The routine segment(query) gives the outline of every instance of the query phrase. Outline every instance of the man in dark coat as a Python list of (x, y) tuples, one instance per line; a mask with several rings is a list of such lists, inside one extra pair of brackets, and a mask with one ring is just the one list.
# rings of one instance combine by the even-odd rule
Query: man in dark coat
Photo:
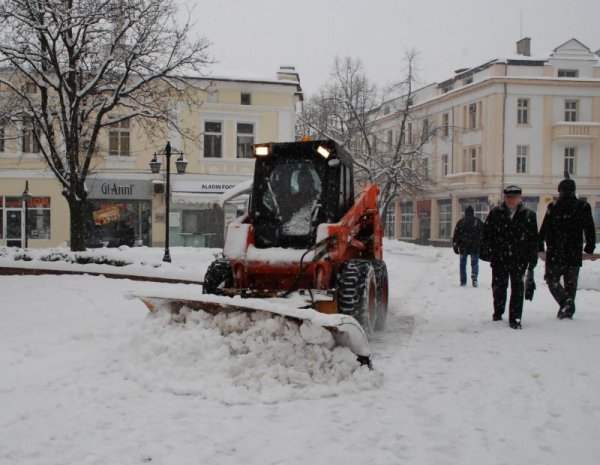
[(483, 227), (483, 222), (474, 216), (474, 210), (470, 205), (465, 210), (464, 218), (458, 221), (455, 228), (453, 236), (453, 249), (455, 253), (460, 255), (460, 286), (466, 286), (467, 281), (466, 266), (468, 257), (470, 256), (471, 264), (471, 277), (473, 287), (477, 287), (478, 273), (479, 269), (478, 265), (482, 231)]
[(492, 269), (492, 286), (494, 305), (493, 321), (500, 321), (505, 310), (508, 284), (510, 279), (511, 289), (509, 308), (509, 323), (511, 328), (520, 330), (524, 296), (524, 275), (528, 268), (532, 272), (537, 263), (539, 245), (536, 213), (521, 204), (521, 188), (511, 184), (503, 190), (504, 196), (504, 202), (490, 211), (484, 224), (482, 243), (480, 254), (482, 260), (490, 261)]
[[(552, 295), (559, 305), (558, 319), (572, 318), (575, 311), (575, 299), (579, 271), (582, 264), (582, 247), (584, 252), (590, 254), (594, 252), (596, 239), (594, 223), (589, 203), (576, 197), (576, 183), (571, 179), (564, 179), (558, 186), (559, 198), (549, 204), (540, 231), (540, 252), (544, 252), (544, 241), (547, 249), (546, 256), (545, 279)], [(583, 246), (583, 236), (587, 245)]]

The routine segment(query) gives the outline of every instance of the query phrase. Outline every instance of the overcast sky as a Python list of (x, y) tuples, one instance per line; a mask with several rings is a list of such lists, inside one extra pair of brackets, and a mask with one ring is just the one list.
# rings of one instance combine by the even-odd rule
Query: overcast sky
[(399, 79), (403, 75), (405, 51), (412, 48), (419, 52), (420, 81), (424, 84), (442, 81), (452, 76), (455, 69), (476, 66), (491, 59), (515, 55), (516, 40), (522, 37), (532, 38), (532, 56), (544, 56), (569, 39), (576, 38), (593, 51), (600, 49), (600, 0), (594, 0), (437, 0), (303, 0), (297, 1), (269, 0), (177, 0), (182, 9), (193, 7), (194, 31), (212, 41), (210, 51), (218, 63), (212, 67), (222, 70), (272, 76), (281, 65), (293, 65), (299, 73), (305, 96), (310, 96), (327, 81), (336, 56), (360, 58), (364, 65), (367, 76), (380, 87)]

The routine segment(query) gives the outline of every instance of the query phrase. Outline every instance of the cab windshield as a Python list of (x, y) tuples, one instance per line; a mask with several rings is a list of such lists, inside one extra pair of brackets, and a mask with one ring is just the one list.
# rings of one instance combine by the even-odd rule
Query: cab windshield
[(308, 161), (295, 161), (278, 164), (274, 167), (269, 177), (266, 190), (262, 200), (263, 205), (274, 214), (281, 218), (281, 233), (286, 236), (305, 236), (311, 234), (312, 224), (320, 206), (320, 200), (322, 189), (321, 180), (312, 162)]

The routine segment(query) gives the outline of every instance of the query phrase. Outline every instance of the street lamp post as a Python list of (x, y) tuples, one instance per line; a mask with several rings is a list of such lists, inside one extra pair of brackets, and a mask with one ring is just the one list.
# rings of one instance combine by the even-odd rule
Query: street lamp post
[(172, 151), (170, 142), (168, 141), (164, 150), (165, 151), (155, 152), (153, 158), (150, 162), (150, 169), (153, 174), (158, 174), (160, 171), (161, 163), (158, 159), (158, 155), (164, 155), (166, 159), (166, 178), (165, 201), (166, 210), (165, 225), (165, 248), (163, 260), (165, 262), (171, 262), (171, 258), (169, 249), (170, 205), (170, 159), (172, 154), (179, 154), (176, 164), (177, 173), (181, 174), (185, 173), (186, 167), (188, 162), (185, 160), (183, 152), (176, 151)]
[(26, 179), (25, 188), (22, 194), (22, 198), (24, 213), (24, 224), (25, 228), (24, 235), (24, 242), (25, 248), (28, 248), (28, 234), (29, 230), (28, 211), (28, 204), (31, 198), (29, 191), (28, 181)]

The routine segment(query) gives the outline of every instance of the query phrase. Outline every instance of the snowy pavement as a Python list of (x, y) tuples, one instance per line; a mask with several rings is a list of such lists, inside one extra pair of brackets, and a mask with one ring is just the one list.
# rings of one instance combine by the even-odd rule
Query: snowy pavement
[[(509, 329), (506, 321), (491, 322), (490, 266), (482, 262), (479, 289), (458, 287), (458, 258), (449, 250), (386, 241), (385, 256), (389, 268), (391, 297), (387, 329), (372, 340), (375, 371), (359, 366), (347, 348), (332, 348), (326, 337), (309, 339), (297, 326), (278, 319), (236, 317), (232, 321), (197, 313), (183, 326), (169, 325), (165, 316), (151, 317), (141, 302), (127, 299), (127, 294), (180, 289), (182, 294), (196, 292), (193, 285), (147, 283), (88, 276), (0, 276), (0, 464), (365, 464), (596, 464), (600, 453), (597, 432), (600, 428), (600, 365), (597, 360), (600, 347), (600, 262), (584, 263), (575, 320), (556, 320), (556, 307), (543, 281), (543, 263), (536, 270), (537, 291), (533, 301), (525, 304), (522, 332)], [(215, 251), (172, 248), (173, 264), (160, 265), (161, 250), (125, 248), (111, 253), (130, 256), (134, 268), (154, 269), (153, 273), (191, 277), (202, 276)]]

